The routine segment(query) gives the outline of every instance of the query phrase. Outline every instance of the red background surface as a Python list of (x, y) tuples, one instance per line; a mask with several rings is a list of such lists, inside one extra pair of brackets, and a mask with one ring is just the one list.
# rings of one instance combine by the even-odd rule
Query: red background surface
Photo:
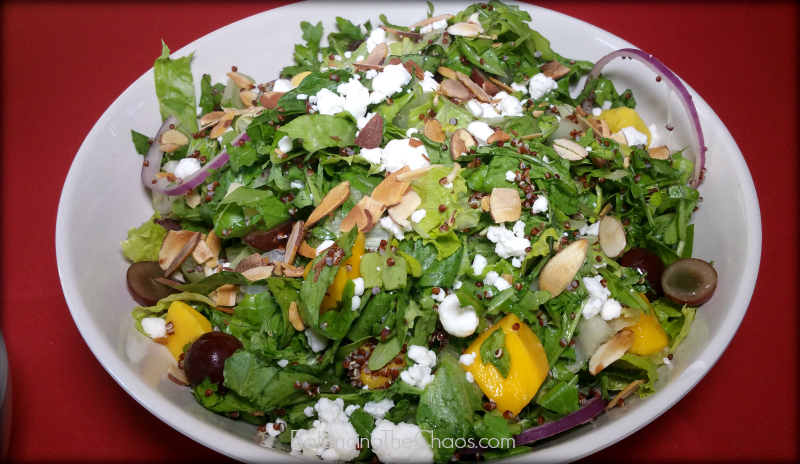
[[(285, 2), (162, 2), (158, 3), (46, 2), (15, 2), (2, 4), (2, 148), (0, 193), (2, 208), (2, 282), (0, 323), (8, 347), (14, 392), (11, 461), (113, 461), (170, 462), (228, 460), (167, 426), (136, 403), (104, 370), (84, 343), (71, 318), (60, 289), (55, 261), (54, 232), (59, 195), (73, 157), (87, 133), (113, 100), (150, 67), (159, 53), (162, 38), (175, 50), (227, 24)], [(714, 108), (740, 145), (754, 178), (765, 223), (761, 269), (752, 304), (735, 338), (714, 368), (683, 400), (641, 431), (595, 455), (591, 459), (622, 462), (791, 461), (798, 460), (797, 391), (797, 202), (798, 140), (797, 5), (792, 3), (694, 3), (561, 2), (538, 3), (604, 28), (656, 56), (689, 83)]]

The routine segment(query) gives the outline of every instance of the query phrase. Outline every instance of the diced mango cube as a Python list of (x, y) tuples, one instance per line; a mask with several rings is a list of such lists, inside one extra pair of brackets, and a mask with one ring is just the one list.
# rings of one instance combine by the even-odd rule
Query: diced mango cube
[(668, 345), (668, 338), (652, 309), (649, 315), (642, 314), (641, 318), (636, 325), (629, 327), (634, 333), (634, 343), (628, 352), (632, 354), (643, 356), (648, 356), (659, 352)]
[(211, 323), (203, 315), (187, 304), (181, 301), (173, 301), (169, 307), (166, 319), (167, 323), (172, 322), (173, 326), (174, 334), (168, 336), (166, 347), (177, 361), (183, 352), (183, 347), (188, 343), (193, 342), (202, 335), (212, 330)]
[(625, 127), (632, 127), (647, 136), (649, 146), (651, 139), (651, 135), (647, 126), (635, 110), (630, 108), (621, 107), (613, 109), (603, 110), (598, 119), (605, 119), (609, 125), (609, 129), (612, 134), (619, 131)]

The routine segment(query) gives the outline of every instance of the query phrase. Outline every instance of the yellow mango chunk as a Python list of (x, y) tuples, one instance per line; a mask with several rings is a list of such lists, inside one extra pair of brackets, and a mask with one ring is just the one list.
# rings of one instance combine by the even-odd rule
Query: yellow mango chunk
[[(636, 355), (647, 356), (657, 353), (662, 350), (667, 346), (669, 341), (667, 336), (660, 324), (651, 305), (649, 315), (642, 314), (637, 324), (628, 328), (634, 332), (634, 343), (628, 352)], [(643, 294), (639, 293), (646, 301), (647, 299)]]
[[(547, 359), (543, 346), (533, 331), (514, 314), (508, 314), (501, 321), (482, 333), (465, 352), (465, 354), (478, 353), (471, 366), (461, 366), (473, 375), (476, 382), (487, 397), (495, 402), (499, 411), (511, 411), (515, 417), (531, 401), (546, 378), (549, 368)], [(480, 346), (494, 331), (502, 328), (505, 334), (505, 345), (510, 357), (510, 369), (507, 378), (503, 378), (497, 369), (490, 362), (484, 365), (480, 357)], [(518, 324), (518, 330), (514, 330), (514, 324)]]
[(603, 110), (598, 119), (603, 119), (607, 121), (610, 130), (612, 134), (619, 131), (625, 127), (632, 127), (647, 136), (648, 147), (651, 141), (651, 135), (647, 126), (635, 110), (630, 108), (622, 108)]
[(306, 71), (298, 74), (291, 79), (291, 82), (293, 86), (297, 87), (303, 79), (311, 73), (310, 71)]
[[(326, 295), (323, 299), (320, 308), (320, 315), (329, 310), (336, 308), (341, 301), (344, 288), (348, 281), (360, 277), (360, 272), (359, 268), (361, 258), (365, 252), (365, 235), (360, 230), (352, 248), (352, 256), (342, 263), (333, 281), (327, 290)], [(347, 269), (350, 265), (350, 270)]]
[(183, 352), (183, 347), (188, 343), (193, 342), (203, 334), (212, 331), (211, 323), (201, 314), (192, 307), (181, 301), (173, 301), (169, 307), (166, 319), (167, 323), (172, 322), (175, 334), (169, 335), (166, 346), (170, 352), (177, 361)]

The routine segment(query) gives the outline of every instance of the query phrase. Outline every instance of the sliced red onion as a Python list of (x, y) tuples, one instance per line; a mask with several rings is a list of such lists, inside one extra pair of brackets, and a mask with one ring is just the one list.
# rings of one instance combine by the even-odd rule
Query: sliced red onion
[[(600, 397), (596, 397), (589, 400), (586, 405), (582, 407), (577, 411), (570, 414), (556, 421), (546, 423), (540, 426), (527, 429), (514, 437), (516, 447), (532, 443), (555, 435), (583, 424), (590, 422), (606, 408), (608, 401)], [(461, 449), (461, 454), (473, 454), (486, 451), (492, 449), (487, 447), (476, 447)]]
[(688, 186), (696, 189), (701, 181), (700, 174), (704, 168), (706, 148), (699, 118), (690, 93), (680, 79), (659, 60), (639, 49), (621, 49), (607, 55), (599, 60), (592, 69), (587, 79), (587, 83), (591, 79), (599, 76), (603, 68), (613, 59), (619, 57), (625, 57), (639, 61), (643, 63), (666, 82), (669, 87), (675, 92), (685, 109), (690, 122), (690, 126), (692, 130), (695, 148), (697, 155), (695, 162), (693, 177)]
[[(173, 183), (164, 178), (156, 179), (155, 175), (160, 171), (163, 155), (158, 141), (163, 133), (172, 125), (178, 126), (179, 122), (174, 116), (169, 116), (160, 127), (146, 156), (141, 175), (142, 182), (147, 187), (157, 192), (170, 196), (181, 195), (198, 186), (207, 178), (209, 169), (218, 169), (227, 163), (229, 156), (225, 148), (198, 171), (185, 178), (177, 178)], [(246, 141), (250, 140), (245, 131), (231, 141), (234, 145), (242, 140)]]

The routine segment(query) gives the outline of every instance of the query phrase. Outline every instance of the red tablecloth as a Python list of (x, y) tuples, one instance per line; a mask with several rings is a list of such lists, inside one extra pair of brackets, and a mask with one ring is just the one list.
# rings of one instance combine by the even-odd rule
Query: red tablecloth
[[(91, 461), (184, 462), (228, 459), (183, 436), (147, 412), (113, 381), (87, 348), (71, 318), (60, 289), (55, 261), (54, 236), (57, 205), (65, 176), (83, 138), (114, 99), (153, 64), (163, 38), (173, 50), (230, 23), (284, 2), (163, 2), (159, 3), (85, 2), (7, 2), (2, 5), (3, 152), (2, 159), (2, 287), (0, 322), (8, 347), (14, 392), (12, 444), (9, 457), (12, 461)], [(542, 5), (599, 26), (654, 54), (683, 78), (714, 108), (737, 140), (756, 182), (764, 224), (762, 265), (753, 301), (740, 329), (722, 358), (700, 384), (675, 406), (639, 432), (591, 458), (622, 462), (791, 461), (798, 460), (797, 393), (797, 198), (798, 138), (797, 5), (790, 3), (735, 2), (639, 3), (597, 1), (593, 2), (542, 2)]]

